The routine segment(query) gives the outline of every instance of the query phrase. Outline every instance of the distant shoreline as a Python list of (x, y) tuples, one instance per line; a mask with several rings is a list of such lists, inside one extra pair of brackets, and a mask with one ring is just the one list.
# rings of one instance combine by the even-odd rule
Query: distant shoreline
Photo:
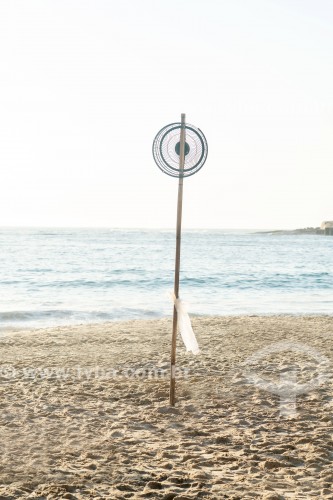
[(267, 234), (288, 235), (325, 235), (325, 230), (320, 228), (321, 227), (308, 227), (306, 228), (302, 228), (291, 230), (272, 230), (260, 231), (253, 233), (256, 234)]

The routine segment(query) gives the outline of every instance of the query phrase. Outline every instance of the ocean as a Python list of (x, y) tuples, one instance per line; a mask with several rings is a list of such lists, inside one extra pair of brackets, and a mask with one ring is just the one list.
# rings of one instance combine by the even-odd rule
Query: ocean
[[(175, 241), (175, 230), (115, 229), (1, 228), (0, 233), (0, 330), (22, 327), (34, 328), (118, 320), (159, 318), (172, 315), (172, 303), (169, 295), (173, 288)], [(183, 230), (182, 241), (180, 295), (191, 315), (292, 314), (333, 314), (333, 236), (257, 234), (239, 231), (207, 230)]]

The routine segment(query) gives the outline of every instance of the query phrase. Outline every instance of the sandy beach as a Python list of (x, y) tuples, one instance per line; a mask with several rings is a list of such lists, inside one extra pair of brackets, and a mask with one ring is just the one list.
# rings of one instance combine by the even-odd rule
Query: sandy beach
[(1, 427), (0, 498), (133, 499), (140, 498), (163, 499), (226, 498), (235, 499), (332, 498), (333, 422), (332, 346), (333, 316), (246, 316), (242, 317), (196, 317), (192, 322), (201, 350), (198, 356), (187, 354), (179, 338), (177, 354), (177, 403), (173, 409), (168, 402), (171, 319), (125, 322), (9, 332), (0, 337)]

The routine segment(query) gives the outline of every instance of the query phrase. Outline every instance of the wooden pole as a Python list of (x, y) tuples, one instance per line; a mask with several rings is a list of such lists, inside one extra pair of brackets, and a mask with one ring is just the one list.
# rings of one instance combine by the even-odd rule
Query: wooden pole
[[(175, 269), (174, 286), (174, 294), (176, 298), (179, 298), (179, 283), (180, 261), (181, 237), (182, 210), (183, 190), (183, 175), (185, 159), (185, 114), (181, 114), (180, 148), (179, 159), (179, 178), (178, 193), (177, 216), (176, 241)], [(173, 314), (173, 327), (172, 334), (171, 357), (171, 367), (170, 390), (170, 405), (175, 406), (175, 388), (176, 348), (177, 334), (178, 320), (176, 307), (174, 305)]]

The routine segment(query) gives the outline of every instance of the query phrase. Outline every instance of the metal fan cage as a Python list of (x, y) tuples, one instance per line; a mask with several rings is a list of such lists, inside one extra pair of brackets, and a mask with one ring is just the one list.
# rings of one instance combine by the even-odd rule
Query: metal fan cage
[(184, 169), (181, 173), (179, 164), (180, 146), (180, 137), (182, 124), (178, 122), (167, 125), (162, 128), (155, 137), (153, 144), (153, 157), (158, 167), (165, 173), (173, 177), (187, 177), (192, 175), (199, 171), (205, 163), (208, 153), (208, 146), (207, 141), (202, 131), (193, 125), (185, 124), (185, 154)]

